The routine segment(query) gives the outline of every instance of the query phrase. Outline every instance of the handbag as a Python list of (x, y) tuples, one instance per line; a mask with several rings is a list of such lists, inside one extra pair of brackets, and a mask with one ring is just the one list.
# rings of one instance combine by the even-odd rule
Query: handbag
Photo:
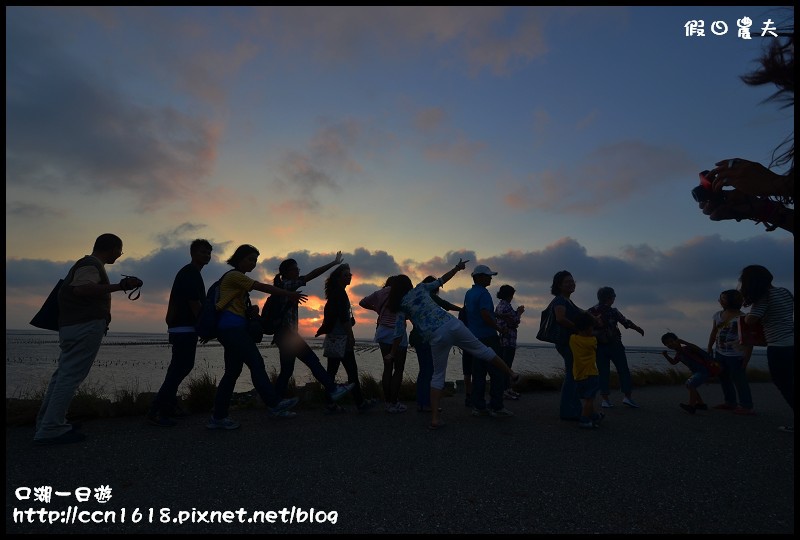
[(64, 280), (60, 279), (51, 292), (40, 309), (29, 323), (38, 328), (48, 330), (59, 331), (59, 326), (58, 322), (59, 316), (58, 294)]
[(257, 317), (248, 317), (247, 322), (247, 329), (248, 333), (255, 343), (259, 343), (263, 342), (264, 330), (260, 317), (256, 316)]
[(251, 314), (251, 307), (252, 305), (248, 294), (246, 299), (247, 327), (247, 332), (255, 343), (261, 343), (264, 335), (264, 329), (261, 318), (259, 315), (257, 309), (255, 314)]
[(739, 343), (743, 346), (767, 346), (767, 342), (765, 336), (763, 327), (760, 321), (754, 324), (746, 324), (744, 315), (738, 317), (738, 325)]
[(541, 313), (540, 327), (536, 337), (537, 340), (550, 343), (557, 344), (562, 343), (563, 331), (562, 326), (557, 323), (551, 302)]
[(327, 358), (344, 358), (348, 336), (346, 335), (338, 335), (326, 334), (323, 343), (323, 355)]

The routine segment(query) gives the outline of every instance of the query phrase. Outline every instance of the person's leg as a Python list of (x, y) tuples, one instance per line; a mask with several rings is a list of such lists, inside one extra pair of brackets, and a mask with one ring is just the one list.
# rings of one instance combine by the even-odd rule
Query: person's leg
[(242, 345), (244, 349), (243, 360), (250, 370), (251, 378), (254, 387), (265, 404), (270, 408), (274, 407), (280, 403), (281, 399), (270, 380), (266, 370), (264, 360), (256, 344), (247, 335), (245, 330), (244, 334), (247, 340), (243, 341)]
[(37, 416), (34, 440), (54, 438), (70, 431), (72, 427), (66, 420), (66, 414), (77, 389), (87, 376), (97, 355), (106, 327), (105, 319), (63, 327), (59, 331), (59, 340), (61, 351), (56, 369), (52, 376)]
[(630, 399), (632, 394), (632, 379), (624, 345), (620, 342), (619, 342), (612, 345), (611, 356), (611, 360), (617, 372), (621, 391), (626, 397)]
[(731, 409), (735, 408), (737, 403), (736, 392), (731, 373), (733, 362), (739, 362), (741, 358), (722, 355), (716, 351), (715, 358), (723, 368), (718, 377), (723, 396), (725, 407)]
[(171, 416), (177, 403), (177, 392), (180, 385), (193, 369), (194, 365), (198, 340), (196, 333), (192, 332), (169, 334), (169, 341), (172, 346), (171, 360), (164, 381), (152, 403), (150, 411), (151, 415), (159, 414), (164, 417)]
[(433, 360), (430, 346), (427, 342), (415, 347), (419, 365), (419, 372), (416, 385), (417, 395), (417, 406), (421, 409), (431, 406), (430, 390), (431, 386), (431, 378), (433, 374)]
[(439, 426), (441, 421), (439, 408), (445, 382), (448, 358), (453, 344), (450, 334), (447, 330), (447, 324), (445, 327), (441, 328), (435, 332), (429, 344), (431, 352), (433, 367), (433, 372), (430, 385), (431, 385), (430, 395), (431, 399), (431, 426)]
[(399, 403), (399, 399), (404, 373), (404, 368), (407, 355), (407, 347), (399, 347), (396, 358), (393, 359), (393, 370), (390, 387), (393, 403)]
[(385, 357), (392, 349), (392, 344), (383, 343), (379, 343), (379, 347), (382, 360), (383, 358), (383, 368), (381, 380), (381, 387), (383, 392), (385, 405), (389, 406), (394, 405), (395, 401), (394, 397), (392, 395), (392, 381), (394, 364), (394, 360), (386, 360)]
[[(342, 359), (338, 358), (331, 357), (327, 357), (327, 364), (326, 373), (334, 382), (340, 366)], [(329, 393), (326, 393), (325, 399), (327, 406), (333, 406), (334, 402)]]
[(285, 396), (288, 386), (289, 381), (293, 374), (295, 363), (295, 359), (298, 355), (297, 352), (287, 334), (275, 336), (275, 340), (279, 353), (280, 371), (275, 383), (274, 388), (277, 395), (281, 398)]
[(753, 407), (752, 395), (744, 364), (743, 356), (732, 360), (730, 365), (731, 369), (730, 374), (738, 396), (738, 403), (741, 408), (751, 410)]
[(494, 364), (493, 360), (486, 364), (486, 372), (490, 378), (490, 390), (489, 388), (490, 399), (489, 408), (496, 411), (500, 410), (504, 408), (504, 393), (506, 389), (506, 382), (510, 380), (510, 367), (501, 359), (502, 352), (499, 338), (495, 337), (486, 339), (480, 341), (494, 352), (496, 358), (500, 359), (503, 365)]
[(366, 399), (363, 396), (359, 378), (358, 368), (355, 356), (354, 349), (348, 347), (345, 352), (345, 356), (341, 359), (341, 363), (347, 373), (348, 379), (348, 383), (354, 385), (351, 391), (356, 406), (359, 407), (363, 405)]
[(564, 377), (561, 390), (559, 418), (566, 420), (574, 420), (579, 418), (582, 407), (578, 398), (575, 383), (573, 376), (573, 359), (571, 350), (569, 345), (561, 344), (556, 346), (557, 352), (561, 355), (564, 362)]
[(773, 382), (793, 411), (794, 409), (794, 346), (785, 347), (767, 346), (767, 352), (768, 366)]
[[(501, 348), (501, 357), (508, 367), (512, 368), (515, 357), (516, 351), (516, 346), (505, 346)], [(506, 375), (504, 376), (505, 384), (505, 389), (512, 391), (514, 395), (517, 393), (513, 392), (510, 376)]]
[(609, 397), (610, 395), (610, 365), (611, 353), (609, 344), (598, 344), (596, 358), (596, 363), (598, 371), (599, 383), (601, 399), (609, 405), (610, 405)]
[(337, 386), (335, 380), (326, 370), (322, 365), (319, 358), (305, 341), (299, 336), (294, 336), (297, 341), (295, 346), (296, 356), (299, 360), (309, 368), (316, 380), (322, 384), (328, 395), (335, 391)]
[(462, 352), (462, 371), (464, 383), (465, 395), (465, 406), (472, 407), (474, 404), (472, 400), (473, 384), (472, 366), (473, 362), (471, 355), (466, 352)]
[(485, 410), (487, 407), (485, 396), (486, 390), (486, 378), (488, 373), (487, 369), (488, 365), (483, 359), (470, 355), (472, 359), (472, 401), (474, 409)]
[(230, 333), (230, 330), (220, 330), (219, 341), (223, 345), (224, 353), (224, 362), (225, 366), (223, 375), (219, 382), (215, 397), (212, 417), (217, 420), (222, 420), (228, 417), (229, 408), (236, 382), (242, 371), (243, 365), (244, 352), (240, 349), (235, 335)]

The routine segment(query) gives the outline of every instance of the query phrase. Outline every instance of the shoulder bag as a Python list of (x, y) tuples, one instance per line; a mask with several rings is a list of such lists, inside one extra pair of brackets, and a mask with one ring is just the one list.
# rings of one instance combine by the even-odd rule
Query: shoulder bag
[(40, 309), (29, 323), (38, 328), (49, 330), (58, 331), (59, 327), (58, 322), (59, 316), (58, 293), (65, 279), (60, 279), (51, 292)]
[(764, 330), (760, 321), (754, 324), (746, 324), (744, 315), (738, 317), (738, 325), (739, 343), (743, 346), (759, 346), (764, 347), (768, 345), (764, 334)]

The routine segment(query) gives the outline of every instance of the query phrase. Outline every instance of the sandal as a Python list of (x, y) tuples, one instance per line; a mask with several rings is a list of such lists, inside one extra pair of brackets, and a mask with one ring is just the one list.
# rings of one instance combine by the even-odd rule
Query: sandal
[(437, 423), (433, 423), (429, 424), (428, 429), (431, 430), (437, 430), (443, 428), (445, 425), (445, 423), (441, 421)]
[[(418, 412), (423, 413), (428, 413), (432, 412), (432, 408), (429, 406), (418, 406)], [(438, 409), (439, 413), (443, 410), (440, 406)]]

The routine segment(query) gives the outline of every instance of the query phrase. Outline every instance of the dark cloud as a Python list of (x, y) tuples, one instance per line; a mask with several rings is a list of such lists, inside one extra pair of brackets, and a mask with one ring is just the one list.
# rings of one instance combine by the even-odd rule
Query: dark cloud
[(127, 96), (104, 67), (81, 64), (69, 55), (65, 44), (54, 40), (24, 17), (12, 17), (7, 22), (7, 53), (6, 106), (6, 183), (24, 185), (53, 193), (68, 189), (89, 192), (119, 191), (137, 200), (141, 209), (152, 209), (182, 197), (187, 191), (196, 189), (210, 170), (214, 156), (215, 136), (213, 128), (201, 120), (167, 105), (142, 105)]

